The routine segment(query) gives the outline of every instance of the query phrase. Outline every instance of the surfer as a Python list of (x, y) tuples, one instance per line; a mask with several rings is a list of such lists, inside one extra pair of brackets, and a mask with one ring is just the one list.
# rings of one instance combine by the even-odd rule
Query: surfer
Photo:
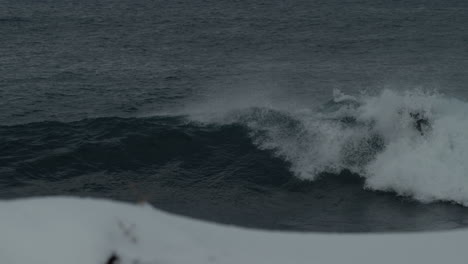
[(424, 132), (431, 128), (430, 122), (429, 121), (427, 117), (426, 117), (422, 114), (418, 112), (410, 112), (409, 115), (413, 118), (414, 122), (414, 127), (422, 134), (420, 135), (424, 135)]

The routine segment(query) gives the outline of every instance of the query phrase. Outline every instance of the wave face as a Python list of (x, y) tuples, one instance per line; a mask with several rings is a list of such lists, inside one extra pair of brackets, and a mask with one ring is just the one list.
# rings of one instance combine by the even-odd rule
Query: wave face
[(423, 202), (448, 201), (468, 206), (468, 133), (468, 103), (453, 98), (449, 98), (435, 92), (426, 92), (419, 90), (401, 92), (386, 90), (375, 96), (365, 95), (354, 97), (335, 90), (334, 99), (314, 110), (290, 107), (277, 108), (271, 107), (231, 107), (228, 111), (198, 112), (191, 116), (194, 120), (211, 123), (239, 123), (248, 127), (254, 143), (261, 149), (272, 150), (275, 154), (291, 163), (291, 171), (300, 179), (315, 180), (324, 172), (337, 174), (346, 169), (365, 178), (365, 187), (372, 190), (393, 191), (400, 195), (412, 197)]

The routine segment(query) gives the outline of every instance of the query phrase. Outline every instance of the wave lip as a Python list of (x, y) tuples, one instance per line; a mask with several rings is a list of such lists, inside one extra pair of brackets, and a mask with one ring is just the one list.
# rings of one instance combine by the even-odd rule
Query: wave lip
[(317, 110), (289, 107), (275, 107), (273, 103), (263, 107), (256, 107), (241, 105), (237, 109), (231, 105), (229, 111), (221, 111), (223, 114), (209, 113), (204, 116), (211, 116), (202, 121), (212, 123), (240, 123), (249, 128), (252, 139), (259, 148), (273, 150), (276, 155), (290, 162), (292, 172), (299, 178), (313, 180), (324, 172), (338, 173), (343, 170), (349, 170), (360, 175), (365, 179), (367, 188), (374, 190), (393, 191), (400, 195), (410, 196), (422, 202), (441, 201), (448, 201), (468, 206), (468, 133), (468, 103), (454, 98), (450, 98), (438, 93), (419, 90), (400, 92), (386, 89), (374, 96), (363, 94), (356, 96), (347, 95), (338, 90), (334, 90), (334, 98)]

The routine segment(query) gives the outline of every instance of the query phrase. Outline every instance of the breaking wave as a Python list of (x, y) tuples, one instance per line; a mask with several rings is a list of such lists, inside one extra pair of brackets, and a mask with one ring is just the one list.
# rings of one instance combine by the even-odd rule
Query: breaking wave
[(365, 187), (372, 190), (393, 191), (400, 195), (412, 197), (422, 202), (441, 201), (451, 201), (468, 207), (468, 116), (468, 103), (433, 92), (417, 90), (403, 92), (384, 90), (377, 95), (366, 95), (352, 96), (335, 89), (333, 99), (321, 106), (308, 108), (291, 106), (279, 107), (261, 102), (257, 106), (253, 103), (242, 103), (236, 108), (234, 103), (226, 104), (225, 110), (219, 108), (224, 104), (217, 102), (216, 108), (204, 103), (202, 111), (190, 111), (190, 120), (205, 123), (230, 124), (234, 123), (246, 126), (254, 143), (261, 149), (271, 150), (278, 156), (290, 162), (292, 172), (299, 178), (313, 180), (325, 173), (339, 173), (345, 169), (358, 174), (365, 178)]

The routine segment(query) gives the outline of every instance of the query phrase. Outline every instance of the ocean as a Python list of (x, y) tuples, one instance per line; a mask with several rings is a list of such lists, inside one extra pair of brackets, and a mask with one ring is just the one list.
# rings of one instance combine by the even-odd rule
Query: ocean
[(450, 229), (468, 226), (468, 59), (468, 2), (460, 0), (437, 1), (331, 0), (252, 1), (120, 0), (1, 0), (0, 16), (0, 199), (58, 195), (108, 198), (131, 202), (146, 201), (163, 210), (199, 219), (240, 226), (263, 229), (328, 232), (394, 232)]

